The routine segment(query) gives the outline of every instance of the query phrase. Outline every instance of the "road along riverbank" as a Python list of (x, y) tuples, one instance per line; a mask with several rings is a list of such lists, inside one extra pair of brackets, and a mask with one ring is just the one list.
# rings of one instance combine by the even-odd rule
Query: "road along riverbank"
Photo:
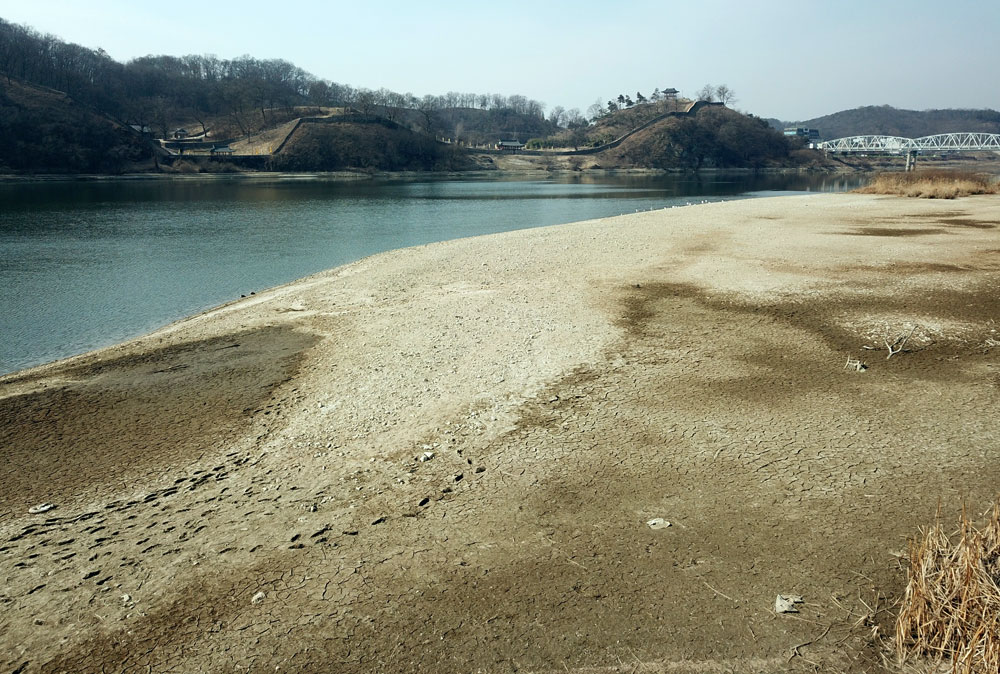
[[(986, 508), (995, 495), (997, 477), (1000, 238), (1000, 197), (978, 197), (946, 202), (835, 194), (709, 204), (454, 241), (385, 253), (229, 304), (122, 345), (0, 379), (0, 663), (13, 671), (216, 671), (233, 668), (253, 671), (634, 671), (813, 671), (866, 671), (882, 661), (871, 626), (888, 627), (890, 602), (902, 591), (905, 541), (941, 509)], [(773, 612), (776, 594), (803, 596), (797, 615)]]

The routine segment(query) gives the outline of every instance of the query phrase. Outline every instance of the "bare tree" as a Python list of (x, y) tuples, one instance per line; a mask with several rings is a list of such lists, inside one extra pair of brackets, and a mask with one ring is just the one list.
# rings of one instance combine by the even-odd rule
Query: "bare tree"
[(715, 95), (718, 100), (727, 106), (731, 103), (736, 101), (736, 99), (734, 91), (724, 84), (718, 85), (715, 90)]
[(549, 114), (549, 121), (553, 124), (557, 126), (562, 126), (564, 122), (565, 114), (565, 109), (561, 106), (555, 106)]
[(587, 119), (580, 112), (579, 108), (573, 108), (566, 111), (563, 117), (564, 125), (568, 128), (575, 128), (585, 126), (587, 125)]
[(716, 94), (716, 88), (710, 84), (706, 84), (697, 94), (697, 100), (707, 101), (711, 102), (715, 100)]

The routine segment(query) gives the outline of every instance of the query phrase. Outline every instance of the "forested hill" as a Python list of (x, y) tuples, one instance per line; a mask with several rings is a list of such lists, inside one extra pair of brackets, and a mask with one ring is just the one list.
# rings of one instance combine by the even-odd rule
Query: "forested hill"
[[(798, 165), (815, 160), (800, 154), (809, 152), (753, 117), (722, 108), (697, 112), (702, 104), (678, 97), (676, 89), (655, 90), (648, 98), (639, 93), (591, 106), (591, 118), (556, 105), (546, 118), (544, 104), (519, 95), (455, 93), (422, 96), (354, 87), (318, 78), (282, 59), (148, 56), (120, 64), (101, 50), (92, 50), (0, 19), (0, 171), (117, 173), (168, 168), (173, 171), (258, 169), (317, 170), (459, 170), (498, 165), (482, 149), (504, 138), (527, 142), (535, 167), (553, 165), (583, 166), (614, 168), (652, 167), (656, 168), (755, 167)], [(553, 157), (578, 153), (574, 162)]]
[[(92, 50), (0, 19), (0, 77), (5, 81), (8, 105), (19, 96), (8, 93), (39, 87), (65, 96), (77, 113), (103, 117), (125, 129), (146, 130), (151, 137), (167, 138), (180, 126), (194, 133), (208, 133), (208, 139), (225, 141), (248, 136), (299, 116), (301, 107), (338, 107), (353, 110), (365, 117), (379, 117), (431, 138), (453, 138), (460, 134), (474, 142), (495, 142), (502, 135), (533, 136), (550, 134), (557, 126), (544, 117), (544, 104), (519, 95), (456, 93), (423, 96), (355, 87), (316, 77), (291, 63), (278, 59), (262, 60), (247, 56), (224, 60), (213, 56), (147, 56), (120, 64), (101, 50)], [(37, 132), (22, 137), (23, 143), (7, 150), (37, 155), (40, 138)], [(5, 155), (0, 161), (12, 167), (28, 164), (28, 157)], [(32, 118), (42, 123), (45, 119), (36, 105)], [(59, 103), (61, 117), (69, 109)], [(78, 122), (88, 129), (90, 124), (82, 119)], [(26, 129), (23, 124), (16, 129), (22, 134)]]
[(780, 122), (772, 119), (772, 125), (780, 128), (793, 126), (817, 129), (824, 140), (859, 135), (884, 135), (914, 138), (943, 133), (968, 132), (1000, 133), (1000, 112), (988, 110), (945, 109), (921, 111), (898, 109), (887, 105), (879, 106), (867, 106), (843, 111), (817, 118), (798, 122)]
[(152, 159), (151, 145), (129, 128), (75, 101), (65, 93), (12, 79), (0, 78), (0, 172), (121, 173), (137, 163)]

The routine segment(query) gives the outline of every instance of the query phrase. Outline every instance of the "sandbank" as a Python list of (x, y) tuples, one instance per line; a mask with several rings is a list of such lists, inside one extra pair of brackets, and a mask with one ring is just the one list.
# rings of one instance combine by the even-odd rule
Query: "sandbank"
[[(997, 492), (1000, 387), (1000, 196), (942, 202), (836, 193), (708, 204), (459, 240), (384, 253), (209, 311), (128, 343), (0, 378), (0, 664), (7, 671), (433, 671), (722, 672), (878, 671), (884, 650), (871, 628), (891, 628), (891, 603), (903, 589), (906, 539), (941, 512), (988, 508)], [(803, 596), (798, 615), (773, 613), (778, 593)], [(27, 511), (44, 501), (56, 507), (41, 514)]]

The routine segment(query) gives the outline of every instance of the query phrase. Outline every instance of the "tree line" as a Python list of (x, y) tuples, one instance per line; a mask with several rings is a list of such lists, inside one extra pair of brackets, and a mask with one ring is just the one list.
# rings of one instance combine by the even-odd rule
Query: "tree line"
[[(441, 95), (417, 96), (385, 89), (371, 90), (319, 78), (282, 59), (257, 59), (248, 55), (226, 60), (211, 55), (145, 56), (120, 64), (101, 49), (92, 50), (0, 18), (0, 71), (10, 80), (14, 78), (62, 91), (77, 101), (94, 107), (122, 123), (148, 129), (166, 138), (174, 124), (193, 119), (206, 131), (210, 120), (226, 119), (239, 134), (249, 134), (274, 122), (272, 111), (307, 105), (353, 108), (365, 115), (380, 115), (392, 121), (422, 119), (427, 131), (433, 131), (433, 114), (449, 108), (465, 108), (489, 111), (505, 110), (524, 117), (544, 120), (545, 104), (520, 95), (451, 92)], [(403, 111), (414, 111), (416, 115), (405, 115)]]

